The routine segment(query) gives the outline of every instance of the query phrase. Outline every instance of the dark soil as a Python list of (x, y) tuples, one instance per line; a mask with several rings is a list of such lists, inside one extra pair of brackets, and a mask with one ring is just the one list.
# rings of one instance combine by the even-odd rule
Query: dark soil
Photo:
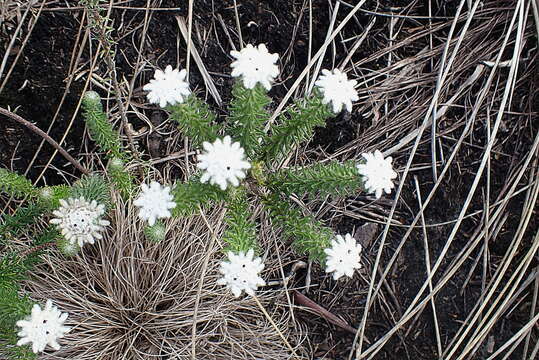
[[(18, 114), (46, 130), (58, 110), (58, 115), (49, 135), (59, 141), (70, 126), (63, 146), (74, 156), (93, 150), (83, 147), (84, 126), (76, 109), (86, 77), (73, 81), (62, 103), (68, 77), (73, 75), (70, 66), (82, 14), (79, 10), (56, 10), (42, 12), (24, 51), (0, 96), (0, 107), (16, 109)], [(240, 1), (239, 16), (245, 43), (265, 43), (271, 52), (280, 53), (282, 61), (279, 83), (269, 93), (278, 104), (308, 61), (309, 27), (307, 8), (302, 8), (303, 1), (276, 0), (272, 1)], [(229, 75), (231, 46), (220, 22), (220, 17), (237, 45), (237, 38), (233, 1), (200, 0), (195, 2), (195, 20), (200, 28), (211, 33), (204, 43), (195, 42), (225, 104), (220, 108), (209, 95), (208, 101), (215, 111), (224, 119), (233, 81)], [(389, 330), (414, 298), (426, 277), (422, 232), (418, 230), (409, 238), (394, 269), (387, 280), (396, 298), (383, 291), (386, 303), (376, 301), (368, 320), (366, 336), (372, 343)], [(306, 295), (356, 328), (360, 324), (368, 291), (367, 272), (373, 266), (365, 266), (362, 276), (337, 284), (317, 266), (313, 266), (312, 285)], [(473, 254), (463, 268), (437, 296), (436, 303), (442, 341), (450, 341), (481, 294), (481, 270), (479, 265), (465, 288), (465, 280), (477, 254)], [(162, 69), (168, 64), (185, 68), (185, 42), (180, 40), (179, 57), (176, 51), (176, 37), (180, 37), (175, 15), (188, 16), (186, 7), (177, 8), (177, 0), (163, 0), (160, 7), (174, 10), (154, 11), (143, 56)], [(46, 143), (40, 151), (34, 163), (28, 167), (42, 140), (4, 117), (0, 123), (0, 164), (36, 179), (50, 159), (53, 149)], [(418, 320), (411, 322), (388, 343), (375, 359), (435, 359), (437, 353), (431, 308), (427, 307)], [(457, 162), (462, 165), (454, 169), (427, 213), (425, 220), (428, 225), (456, 220), (478, 165), (472, 162), (479, 157), (472, 153)], [(138, 54), (133, 45), (140, 43), (142, 29), (135, 27), (143, 22), (146, 1), (129, 1), (128, 6), (135, 9), (113, 9), (114, 26), (124, 25), (121, 31), (113, 31), (113, 37), (119, 39), (116, 54), (118, 78), (130, 81), (133, 76), (132, 66)], [(346, 359), (354, 336), (319, 318), (298, 312), (298, 316), (307, 326), (314, 349), (314, 358)], [(349, 115), (340, 115), (324, 129), (319, 129), (309, 146), (311, 150), (321, 149), (331, 154), (360, 136), (367, 125), (359, 111)], [(531, 144), (533, 132), (509, 133), (501, 150), (512, 155), (493, 160), (492, 201), (504, 183), (511, 164)], [(328, 0), (313, 0), (313, 49), (318, 49), (323, 42), (331, 19)], [(529, 308), (512, 313), (501, 320), (492, 334), (498, 346), (515, 333), (527, 319)], [(78, 178), (80, 174), (58, 154), (39, 183), (55, 184)], [(373, 53), (386, 42), (388, 18), (380, 17), (370, 36), (351, 59), (356, 60)], [(402, 224), (410, 224), (418, 209), (413, 176), (409, 176), (396, 217)], [(497, 241), (491, 248), (493, 256), (503, 257), (521, 213), (514, 212), (509, 218)], [(444, 246), (452, 225), (441, 225), (427, 229), (431, 259), (435, 259)], [(469, 239), (479, 219), (473, 216), (464, 222), (447, 256), (447, 263), (451, 262)], [(359, 12), (341, 33), (344, 39), (360, 34), (371, 18), (370, 14)], [(357, 232), (365, 223), (349, 218), (337, 217), (330, 222), (336, 232)], [(453, 15), (459, 1), (432, 1), (433, 15), (440, 17)], [(388, 262), (405, 230), (391, 230), (382, 262)], [(434, 183), (429, 169), (413, 172), (421, 181), (421, 193), (424, 198)], [(390, 7), (408, 6), (409, 1), (380, 1), (378, 7), (366, 4), (366, 10), (388, 12)], [(373, 265), (380, 243), (375, 239), (365, 248), (364, 257), (366, 264)], [(192, 70), (190, 82), (203, 95), (204, 83), (195, 65), (191, 62)], [(154, 75), (148, 66), (136, 82), (137, 90)], [(418, 150), (419, 163), (430, 164), (429, 148)], [(417, 5), (407, 15), (424, 16), (428, 14), (426, 6)], [(409, 27), (427, 26), (426, 18), (410, 19)], [(469, 213), (483, 208), (481, 195), (474, 199)], [(340, 42), (336, 42), (335, 55), (339, 60), (346, 56)], [(404, 50), (414, 54), (424, 44), (415, 44)], [(304, 286), (305, 272), (297, 276), (296, 286)], [(372, 69), (378, 68), (384, 59), (363, 65)], [(367, 197), (347, 199), (345, 203), (366, 202)], [(326, 56), (323, 67), (332, 68), (332, 56)], [(4, 48), (10, 38), (8, 33), (0, 36)], [(135, 101), (144, 103), (142, 93), (135, 91)], [(84, 63), (91, 58), (86, 49), (80, 62)], [(473, 134), (484, 143), (485, 135), (478, 132)], [(477, 359), (484, 358), (486, 349), (477, 352)], [(512, 201), (517, 205), (524, 201), (521, 195)], [(389, 201), (381, 207), (387, 213), (390, 208)], [(136, 128), (141, 123), (135, 118), (130, 118)], [(537, 229), (537, 216), (532, 227)]]

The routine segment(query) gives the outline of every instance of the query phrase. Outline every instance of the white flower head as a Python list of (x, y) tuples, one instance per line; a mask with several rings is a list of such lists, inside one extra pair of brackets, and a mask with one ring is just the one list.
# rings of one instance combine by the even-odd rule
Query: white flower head
[(260, 44), (256, 47), (254, 47), (250, 44), (249, 44), (240, 51), (231, 50), (231, 54), (236, 60), (231, 64), (232, 70), (231, 76), (236, 77), (242, 77), (243, 83), (246, 88), (253, 89), (258, 82), (268, 90), (271, 90), (271, 84), (279, 73), (278, 65), (274, 64), (278, 61), (278, 54), (270, 54), (264, 44)]
[(81, 247), (86, 243), (94, 244), (96, 239), (102, 239), (101, 231), (103, 231), (104, 227), (109, 225), (109, 221), (105, 220), (101, 218), (105, 211), (104, 205), (98, 203), (93, 199), (90, 203), (82, 197), (76, 198), (60, 199), (60, 206), (57, 210), (53, 211), (55, 218), (51, 219), (50, 223), (58, 226), (63, 236), (71, 243), (76, 243)]
[(264, 269), (264, 265), (260, 257), (253, 258), (254, 254), (253, 248), (246, 252), (248, 253), (240, 252), (237, 255), (232, 252), (228, 252), (228, 261), (221, 261), (220, 271), (223, 277), (216, 282), (220, 285), (226, 285), (227, 288), (231, 290), (235, 297), (239, 297), (244, 290), (249, 295), (253, 295), (259, 286), (265, 286), (265, 282), (258, 274)]
[(346, 234), (344, 238), (340, 235), (336, 235), (336, 239), (332, 240), (331, 248), (326, 249), (323, 251), (327, 254), (326, 263), (326, 272), (333, 272), (333, 278), (337, 280), (344, 275), (349, 277), (353, 277), (354, 270), (361, 268), (360, 259), (360, 255), (362, 248), (350, 234)]
[(354, 80), (348, 80), (346, 73), (342, 72), (338, 69), (331, 71), (324, 69), (321, 75), (315, 84), (317, 85), (323, 96), (323, 104), (331, 104), (334, 114), (340, 113), (344, 106), (350, 113), (352, 110), (352, 102), (359, 99), (357, 92), (354, 88), (358, 81)]
[(17, 321), (16, 325), (22, 329), (18, 333), (20, 339), (17, 343), (18, 347), (32, 342), (32, 351), (36, 353), (44, 351), (48, 343), (54, 350), (59, 350), (60, 346), (57, 340), (61, 338), (71, 329), (63, 325), (68, 316), (68, 313), (62, 313), (53, 305), (51, 300), (47, 300), (45, 308), (41, 309), (39, 305), (35, 304), (32, 309), (29, 319)]
[(362, 164), (358, 164), (357, 167), (359, 174), (363, 176), (364, 186), (367, 191), (371, 193), (375, 193), (376, 198), (380, 198), (383, 192), (390, 194), (394, 185), (392, 180), (397, 177), (397, 173), (393, 170), (391, 157), (384, 158), (382, 153), (378, 150), (373, 153), (364, 153), (362, 155), (366, 162)]
[(173, 200), (173, 196), (170, 192), (170, 186), (163, 186), (157, 182), (152, 181), (149, 186), (145, 184), (141, 184), (141, 192), (138, 198), (132, 203), (139, 208), (139, 219), (147, 220), (149, 225), (153, 226), (158, 219), (171, 217), (170, 209), (172, 209), (177, 205)]
[(147, 94), (148, 100), (152, 103), (158, 104), (163, 108), (167, 106), (167, 104), (174, 105), (177, 103), (183, 103), (190, 94), (189, 84), (185, 81), (187, 73), (185, 69), (180, 70), (176, 69), (172, 70), (172, 66), (168, 65), (164, 72), (158, 69), (155, 72), (154, 79), (150, 80), (150, 83), (145, 85), (143, 89), (150, 92)]
[(230, 136), (225, 136), (223, 140), (217, 138), (214, 143), (204, 142), (203, 145), (205, 152), (198, 156), (198, 160), (197, 167), (205, 171), (199, 180), (203, 183), (209, 182), (214, 185), (218, 185), (222, 190), (226, 190), (228, 183), (235, 187), (239, 185), (240, 180), (245, 178), (246, 174), (245, 170), (249, 169), (251, 166), (249, 162), (245, 160), (245, 153), (239, 142), (232, 142)]

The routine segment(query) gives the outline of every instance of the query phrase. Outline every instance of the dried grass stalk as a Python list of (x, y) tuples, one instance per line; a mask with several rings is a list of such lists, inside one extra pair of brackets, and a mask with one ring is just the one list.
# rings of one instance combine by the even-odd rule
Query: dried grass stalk
[[(252, 298), (246, 297), (236, 299), (222, 287), (216, 285), (221, 246), (219, 239), (212, 239), (212, 234), (220, 234), (222, 209), (215, 209), (211, 215), (171, 220), (167, 227), (167, 239), (157, 245), (144, 239), (142, 224), (136, 218), (136, 207), (118, 202), (111, 216), (111, 227), (107, 237), (93, 246), (85, 247), (79, 256), (64, 260), (59, 254), (51, 253), (45, 259), (44, 265), (35, 270), (31, 280), (25, 283), (25, 288), (35, 300), (51, 299), (64, 311), (70, 312), (69, 325), (75, 327), (62, 342), (62, 348), (56, 352), (44, 355), (42, 359), (75, 359), (80, 360), (115, 359), (284, 359), (295, 358)], [(289, 312), (274, 306), (278, 292), (268, 291), (259, 294), (259, 299), (281, 331), (291, 344), (301, 344), (303, 337), (300, 332), (294, 333)], [(193, 323), (198, 295), (198, 309), (196, 313), (196, 331), (193, 344)], [(277, 260), (268, 259), (267, 270), (272, 272)], [(204, 260), (209, 255), (210, 260), (206, 269)], [(204, 282), (199, 294), (200, 281)]]

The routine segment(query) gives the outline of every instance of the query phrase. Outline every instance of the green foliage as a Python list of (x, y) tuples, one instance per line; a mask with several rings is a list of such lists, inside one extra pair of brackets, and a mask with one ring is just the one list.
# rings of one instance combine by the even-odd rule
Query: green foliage
[(37, 249), (36, 251), (27, 252), (26, 254), (22, 255), (16, 252), (7, 252), (0, 260), (0, 287), (10, 286), (10, 284), (16, 283), (24, 279), (26, 272), (32, 269), (40, 260), (40, 255), (44, 252), (40, 247), (41, 245), (55, 242), (57, 238), (62, 238), (60, 233), (54, 226), (49, 226), (35, 237), (34, 241), (31, 243), (30, 247)]
[(40, 247), (41, 245), (53, 242), (61, 235), (54, 227), (49, 227), (36, 237), (35, 241), (31, 245), (36, 251), (27, 252), (22, 254), (13, 252), (5, 254), (0, 260), (0, 354), (6, 355), (8, 359), (18, 360), (25, 359), (34, 359), (38, 358), (33, 354), (28, 346), (16, 346), (18, 339), (16, 327), (16, 321), (23, 319), (31, 313), (33, 302), (26, 296), (19, 295), (19, 282), (26, 278), (26, 273), (38, 262), (43, 251)]
[(27, 296), (20, 297), (18, 293), (18, 285), (12, 283), (11, 285), (1, 286), (0, 289), (0, 327), (5, 328), (13, 328), (18, 320), (25, 318), (26, 316), (30, 314), (33, 304)]
[(283, 169), (268, 176), (268, 185), (277, 193), (281, 192), (287, 195), (296, 194), (301, 195), (306, 193), (317, 195), (337, 195), (348, 194), (361, 187), (362, 183), (356, 166), (356, 162), (352, 161), (348, 161), (342, 164), (336, 161), (327, 163), (323, 163), (300, 169)]
[(264, 124), (269, 120), (269, 115), (265, 108), (270, 104), (271, 100), (266, 94), (264, 87), (258, 84), (252, 89), (248, 89), (244, 87), (241, 81), (237, 81), (232, 91), (233, 98), (231, 105), (229, 121), (230, 125), (230, 134), (235, 141), (239, 141), (249, 158), (255, 160), (259, 154), (260, 144), (265, 137), (264, 128)]
[(221, 201), (227, 199), (227, 193), (216, 186), (205, 183), (201, 183), (198, 178), (194, 178), (186, 183), (177, 183), (171, 191), (174, 197), (174, 201), (176, 202), (176, 207), (172, 209), (172, 216), (187, 216), (192, 215), (201, 207), (207, 206), (214, 201)]
[(89, 201), (94, 200), (98, 203), (105, 205), (106, 208), (110, 207), (111, 204), (110, 199), (110, 192), (109, 185), (105, 179), (101, 176), (96, 174), (93, 174), (84, 176), (73, 185), (72, 190), (72, 197), (77, 198), (83, 197), (85, 199)]
[(0, 355), (4, 355), (7, 360), (38, 360), (38, 354), (33, 353), (29, 345), (19, 346), (16, 345), (19, 338), (18, 337), (17, 332), (15, 328), (9, 329), (4, 329), (0, 327)]
[(25, 279), (25, 275), (27, 271), (31, 269), (33, 265), (33, 259), (22, 258), (17, 254), (14, 251), (3, 256), (0, 260), (0, 288), (8, 288), (14, 285), (13, 284)]
[(273, 161), (278, 162), (288, 155), (296, 146), (303, 142), (310, 140), (314, 132), (314, 128), (318, 126), (325, 126), (326, 119), (335, 116), (327, 105), (322, 103), (322, 96), (316, 93), (308, 99), (296, 101), (295, 106), (290, 106), (284, 114), (280, 116), (281, 123), (273, 128), (272, 136), (267, 141), (264, 148), (265, 157), (268, 163)]
[(130, 198), (135, 191), (134, 178), (125, 168), (121, 159), (116, 158), (112, 158), (108, 165), (108, 173), (114, 185), (120, 192), (124, 198)]
[(293, 245), (298, 252), (307, 254), (310, 259), (323, 263), (325, 259), (324, 249), (330, 247), (332, 239), (334, 235), (330, 229), (324, 226), (312, 216), (304, 216), (301, 211), (286, 201), (275, 195), (266, 198), (265, 204), (270, 213), (273, 223), (281, 228), (283, 237), (293, 241)]
[(144, 230), (145, 235), (147, 239), (153, 242), (158, 243), (164, 240), (166, 236), (166, 227), (164, 223), (158, 220), (153, 226), (146, 226)]
[(30, 315), (33, 303), (27, 296), (19, 296), (18, 291), (19, 289), (15, 282), (5, 286), (0, 286), (0, 354), (4, 354), (10, 359), (16, 360), (31, 359), (37, 359), (28, 346), (20, 347), (15, 345), (18, 340), (16, 322)]
[(123, 150), (119, 134), (113, 128), (107, 118), (106, 114), (103, 110), (100, 97), (95, 91), (89, 91), (84, 94), (82, 102), (83, 110), (83, 116), (91, 136), (99, 147), (101, 151), (105, 153), (108, 158), (118, 158), (125, 161), (129, 160)]
[(218, 127), (214, 124), (215, 116), (209, 109), (205, 103), (192, 94), (187, 99), (184, 103), (167, 107), (171, 112), (170, 118), (177, 122), (180, 130), (185, 136), (189, 137), (193, 145), (198, 148), (204, 141), (213, 142), (217, 136)]
[(250, 249), (258, 250), (257, 242), (256, 225), (251, 219), (251, 213), (249, 210), (249, 205), (247, 195), (242, 189), (237, 189), (232, 197), (227, 204), (227, 211), (225, 221), (228, 227), (223, 236), (223, 240), (227, 243), (224, 252), (232, 251), (233, 253), (246, 252)]
[(19, 207), (14, 214), (4, 214), (2, 217), (2, 224), (0, 224), (0, 244), (6, 243), (9, 238), (15, 236), (28, 228), (28, 226), (33, 225), (38, 217), (42, 215), (46, 209), (45, 207), (38, 203), (31, 203), (24, 207)]
[(65, 199), (70, 197), (72, 191), (70, 187), (63, 185), (59, 185), (55, 186), (44, 187), (39, 189), (38, 202), (43, 207), (48, 210), (53, 210), (59, 207), (60, 203), (59, 202), (60, 199)]
[(33, 196), (37, 194), (37, 190), (27, 178), (23, 176), (17, 174), (6, 169), (0, 168), (0, 192), (4, 192), (11, 196), (18, 198), (22, 198), (28, 196)]
[(78, 243), (72, 243), (66, 239), (62, 236), (58, 236), (60, 237), (57, 237), (56, 242), (57, 247), (64, 256), (68, 257), (72, 257), (76, 255), (80, 252), (81, 249)]

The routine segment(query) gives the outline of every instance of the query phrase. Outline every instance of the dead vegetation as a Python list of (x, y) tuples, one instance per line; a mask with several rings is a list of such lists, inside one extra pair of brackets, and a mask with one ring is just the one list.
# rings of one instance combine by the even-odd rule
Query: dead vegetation
[[(68, 322), (74, 328), (64, 340), (61, 350), (41, 358), (46, 359), (220, 359), (289, 359), (296, 358), (275, 329), (274, 324), (292, 344), (300, 345), (306, 336), (292, 326), (291, 314), (270, 304), (284, 301), (284, 293), (277, 288), (260, 293), (258, 300), (248, 297), (234, 299), (225, 288), (217, 285), (221, 244), (218, 235), (222, 230), (223, 209), (215, 209), (212, 215), (203, 215), (189, 219), (171, 221), (167, 226), (167, 239), (159, 244), (148, 242), (144, 237), (143, 228), (137, 224), (137, 209), (131, 204), (123, 204), (119, 201), (111, 216), (112, 226), (106, 240), (72, 258), (64, 258), (56, 252), (50, 253), (25, 287), (37, 301), (53, 298), (55, 303), (70, 314)], [(274, 243), (267, 243), (267, 276), (279, 276), (278, 260), (268, 255), (276, 251)], [(269, 322), (257, 302), (271, 313)], [(296, 353), (300, 359), (305, 351), (298, 349)]]

